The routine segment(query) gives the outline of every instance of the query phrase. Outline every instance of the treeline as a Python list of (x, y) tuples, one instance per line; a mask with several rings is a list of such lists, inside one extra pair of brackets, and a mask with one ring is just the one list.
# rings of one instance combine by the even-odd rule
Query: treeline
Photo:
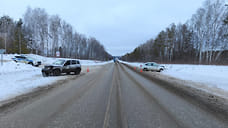
[(228, 10), (227, 12), (228, 7), (225, 6), (225, 0), (206, 0), (203, 5), (203, 7), (199, 8), (192, 18), (184, 24), (177, 24), (179, 25), (172, 24), (167, 28), (158, 34), (155, 39), (150, 39), (145, 43), (134, 49), (134, 51), (123, 56), (122, 59), (129, 61), (154, 61), (162, 63), (178, 63), (215, 64), (228, 64)]
[(27, 8), (27, 9), (22, 19), (15, 21), (8, 16), (2, 16), (0, 19), (0, 48), (6, 49), (6, 53), (17, 53), (21, 54), (30, 53), (39, 54), (45, 56), (55, 56), (56, 51), (60, 51), (61, 57), (67, 57), (83, 59), (91, 59), (106, 60), (112, 56), (108, 53), (107, 53), (103, 45), (101, 45), (99, 41), (92, 37), (88, 38), (81, 34), (77, 33), (71, 25), (63, 20), (57, 15), (48, 15), (44, 9), (36, 8), (35, 9)]

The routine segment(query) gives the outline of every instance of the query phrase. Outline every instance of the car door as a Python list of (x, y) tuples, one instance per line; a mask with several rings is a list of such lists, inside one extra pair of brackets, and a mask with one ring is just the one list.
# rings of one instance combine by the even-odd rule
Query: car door
[(71, 61), (69, 60), (67, 60), (64, 65), (63, 68), (62, 72), (65, 73), (69, 72), (70, 70)]
[(26, 57), (22, 56), (20, 56), (20, 62), (25, 63), (27, 63)]
[(149, 64), (147, 63), (144, 64), (144, 69), (150, 70), (149, 69)]
[(158, 69), (157, 70), (158, 66), (156, 63), (151, 63), (151, 67), (152, 69), (150, 70), (157, 71)]
[(154, 66), (154, 71), (158, 71), (159, 69), (158, 70), (159, 65), (156, 63), (152, 64), (154, 65), (153, 68)]
[(72, 60), (71, 63), (72, 61), (71, 66), (71, 71), (75, 71), (77, 66), (77, 64), (76, 60)]
[(154, 63), (150, 63), (150, 70), (154, 71), (155, 70), (155, 66)]
[(77, 62), (76, 68), (79, 67), (80, 67), (80, 61), (77, 60), (76, 62)]

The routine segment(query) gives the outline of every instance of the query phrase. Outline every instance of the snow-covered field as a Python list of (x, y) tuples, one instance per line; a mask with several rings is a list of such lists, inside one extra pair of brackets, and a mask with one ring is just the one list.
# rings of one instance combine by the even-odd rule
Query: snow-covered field
[[(221, 89), (228, 92), (228, 66), (224, 66), (208, 65), (198, 65), (180, 64), (165, 64), (163, 65), (167, 68), (161, 73), (163, 74), (174, 77), (180, 79), (195, 82), (202, 84), (209, 87), (210, 88)], [(123, 62), (133, 66), (139, 67), (144, 63), (133, 63)]]
[[(41, 72), (41, 67), (43, 66), (37, 67), (35, 67), (28, 64), (20, 63), (16, 63), (11, 59), (16, 55), (10, 54), (6, 55), (4, 55), (3, 58), (4, 62), (2, 67), (0, 63), (0, 101), (8, 99), (16, 96), (30, 91), (38, 87), (45, 86), (49, 84), (53, 83), (59, 80), (66, 79), (67, 77), (68, 76), (48, 77), (42, 77)], [(30, 54), (26, 55), (29, 56), (38, 60), (42, 60), (42, 64), (49, 64), (53, 63), (56, 59), (56, 58), (45, 57), (37, 55)], [(111, 62), (112, 61), (103, 62), (99, 61), (87, 60), (80, 60), (82, 66), (88, 66), (101, 65), (106, 64)]]
[(165, 65), (167, 69), (163, 72), (164, 74), (179, 78), (184, 80), (188, 80), (197, 82), (202, 83), (209, 86), (210, 87), (216, 88), (220, 88), (225, 90), (228, 91), (228, 66), (224, 66), (208, 65), (183, 65), (175, 64), (171, 65)]

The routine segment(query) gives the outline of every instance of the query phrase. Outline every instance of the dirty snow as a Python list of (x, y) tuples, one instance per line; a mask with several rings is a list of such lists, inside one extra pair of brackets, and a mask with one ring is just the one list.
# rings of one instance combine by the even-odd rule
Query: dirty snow
[[(4, 60), (2, 67), (0, 62), (0, 101), (2, 101), (19, 95), (30, 91), (38, 87), (45, 86), (49, 84), (53, 83), (59, 80), (68, 78), (66, 77), (68, 76), (48, 77), (42, 77), (41, 72), (41, 70), (43, 66), (38, 67), (34, 67), (28, 64), (20, 63), (16, 63), (10, 58), (12, 58), (17, 54), (7, 54), (3, 56), (3, 60)], [(59, 58), (44, 57), (42, 56), (31, 54), (27, 54), (27, 56), (29, 56), (38, 60), (42, 61), (42, 64), (50, 64), (52, 63)], [(104, 64), (111, 63), (111, 61), (104, 62), (100, 61), (86, 60), (80, 60), (82, 66), (87, 66), (100, 65)]]

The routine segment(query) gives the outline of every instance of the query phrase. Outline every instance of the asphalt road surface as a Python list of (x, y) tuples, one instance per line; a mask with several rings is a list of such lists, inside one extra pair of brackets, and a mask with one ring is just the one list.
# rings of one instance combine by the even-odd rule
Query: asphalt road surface
[(221, 118), (214, 113), (206, 109), (192, 99), (185, 98), (158, 85), (121, 64), (109, 64), (104, 66), (99, 70), (92, 72), (86, 74), (69, 81), (63, 85), (55, 88), (50, 91), (18, 105), (6, 111), (0, 112), (0, 128), (228, 128), (228, 118)]

